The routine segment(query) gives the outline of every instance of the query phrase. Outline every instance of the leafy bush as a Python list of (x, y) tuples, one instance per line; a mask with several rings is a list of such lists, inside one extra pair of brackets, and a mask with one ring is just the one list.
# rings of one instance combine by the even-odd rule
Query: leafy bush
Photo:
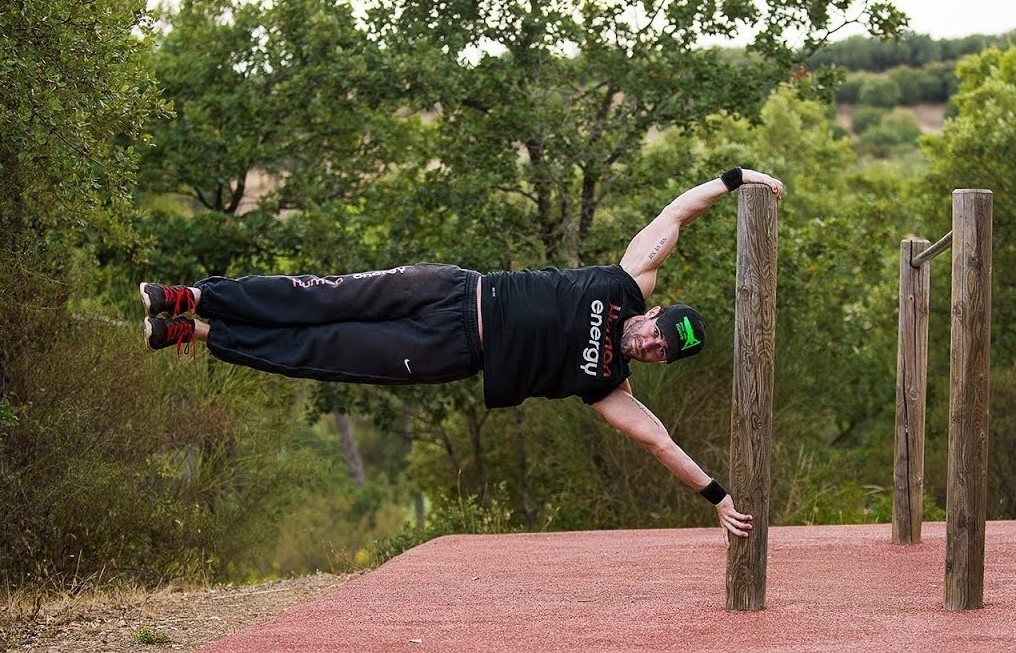
[(512, 510), (507, 507), (505, 485), (501, 483), (486, 507), (482, 505), (481, 499), (478, 495), (458, 496), (453, 499), (443, 494), (435, 503), (423, 527), (407, 524), (394, 536), (377, 540), (369, 547), (369, 561), (372, 566), (377, 566), (413, 547), (441, 536), (453, 534), (503, 534), (523, 530), (512, 519)]
[(873, 74), (866, 72), (854, 72), (846, 75), (844, 79), (838, 87), (836, 93), (836, 100), (841, 103), (852, 104), (858, 104), (860, 101), (860, 95), (861, 89), (865, 82), (875, 77)]
[(884, 77), (873, 76), (867, 78), (862, 84), (859, 91), (859, 103), (879, 107), (888, 108), (900, 104), (902, 96), (900, 88), (894, 80)]
[(870, 129), (879, 125), (887, 114), (886, 110), (880, 107), (862, 105), (857, 107), (852, 117), (852, 129), (855, 134), (860, 135), (866, 132)]
[[(21, 265), (13, 265), (0, 280), (0, 300), (6, 308), (0, 326), (0, 350), (4, 354), (5, 397), (18, 415), (0, 428), (0, 498), (5, 504), (5, 528), (0, 531), (0, 573), (14, 583), (35, 582), (70, 588), (88, 578), (128, 575), (142, 582), (156, 582), (166, 577), (214, 577), (242, 568), (244, 551), (272, 534), (271, 521), (284, 508), (287, 495), (279, 490), (299, 477), (299, 471), (280, 455), (294, 406), (293, 384), (213, 362), (202, 351), (194, 359), (168, 352), (153, 356), (144, 350), (138, 323), (124, 323), (107, 313), (77, 314), (60, 307), (66, 287), (58, 282), (24, 275)], [(12, 296), (14, 288), (36, 297), (36, 301), (16, 303)]]
[(888, 73), (888, 78), (898, 87), (900, 96), (899, 104), (906, 105), (914, 105), (925, 101), (924, 90), (926, 86), (925, 80), (927, 73), (921, 69), (903, 66), (892, 69)]
[(914, 116), (905, 109), (898, 108), (886, 114), (877, 125), (869, 127), (860, 136), (858, 143), (858, 151), (882, 158), (888, 157), (903, 149), (908, 149), (916, 147), (921, 131)]

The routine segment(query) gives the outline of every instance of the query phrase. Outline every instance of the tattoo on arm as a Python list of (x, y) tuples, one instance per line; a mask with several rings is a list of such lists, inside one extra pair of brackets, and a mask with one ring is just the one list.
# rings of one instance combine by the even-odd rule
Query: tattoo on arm
[(652, 252), (648, 256), (649, 259), (653, 259), (660, 251), (663, 247), (667, 241), (667, 238), (662, 238)]
[(629, 398), (638, 409), (642, 411), (645, 415), (659, 427), (664, 428), (662, 423), (654, 414), (632, 395), (629, 395)]

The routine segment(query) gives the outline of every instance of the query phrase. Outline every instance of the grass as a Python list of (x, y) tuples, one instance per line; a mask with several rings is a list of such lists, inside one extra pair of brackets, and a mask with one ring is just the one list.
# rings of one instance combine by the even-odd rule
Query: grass
[(135, 643), (148, 645), (153, 644), (164, 644), (169, 642), (170, 638), (165, 632), (145, 626), (142, 626), (133, 632), (132, 638)]
[[(137, 611), (147, 604), (154, 593), (130, 582), (99, 584), (99, 578), (81, 580), (76, 591), (59, 590), (43, 586), (34, 586), (15, 588), (8, 583), (0, 582), (0, 652), (17, 646), (30, 637), (38, 635), (44, 625), (48, 628), (56, 628), (95, 618), (95, 614), (123, 616)], [(140, 627), (131, 632), (131, 639), (138, 644), (164, 644), (170, 641), (166, 633), (150, 627)]]

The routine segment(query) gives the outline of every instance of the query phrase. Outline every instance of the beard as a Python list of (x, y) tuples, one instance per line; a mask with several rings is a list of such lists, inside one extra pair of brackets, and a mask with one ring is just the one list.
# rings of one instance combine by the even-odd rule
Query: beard
[(620, 350), (623, 355), (628, 358), (633, 358), (636, 351), (635, 342), (638, 332), (646, 321), (645, 316), (637, 316), (628, 320), (622, 333), (620, 344)]

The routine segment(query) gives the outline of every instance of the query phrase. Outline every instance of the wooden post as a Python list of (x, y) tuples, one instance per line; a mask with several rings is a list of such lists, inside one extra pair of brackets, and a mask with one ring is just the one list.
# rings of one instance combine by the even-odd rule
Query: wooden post
[(911, 263), (914, 256), (929, 248), (929, 240), (902, 240), (900, 251), (898, 357), (897, 371), (893, 519), (892, 539), (894, 544), (916, 544), (921, 542), (927, 372), (927, 357), (930, 280), (930, 261), (915, 268)]
[(729, 491), (738, 510), (753, 515), (753, 529), (748, 538), (732, 537), (727, 559), (726, 592), (726, 608), (733, 610), (760, 610), (765, 608), (772, 426), (772, 411), (776, 315), (777, 253), (777, 199), (768, 187), (749, 184), (741, 187), (738, 200), (737, 261)]
[(990, 346), (992, 244), (992, 192), (987, 190), (961, 189), (953, 192), (952, 318), (950, 368), (949, 446), (947, 505), (947, 532), (944, 605), (947, 610), (962, 610), (983, 607), (984, 546), (986, 513)]

